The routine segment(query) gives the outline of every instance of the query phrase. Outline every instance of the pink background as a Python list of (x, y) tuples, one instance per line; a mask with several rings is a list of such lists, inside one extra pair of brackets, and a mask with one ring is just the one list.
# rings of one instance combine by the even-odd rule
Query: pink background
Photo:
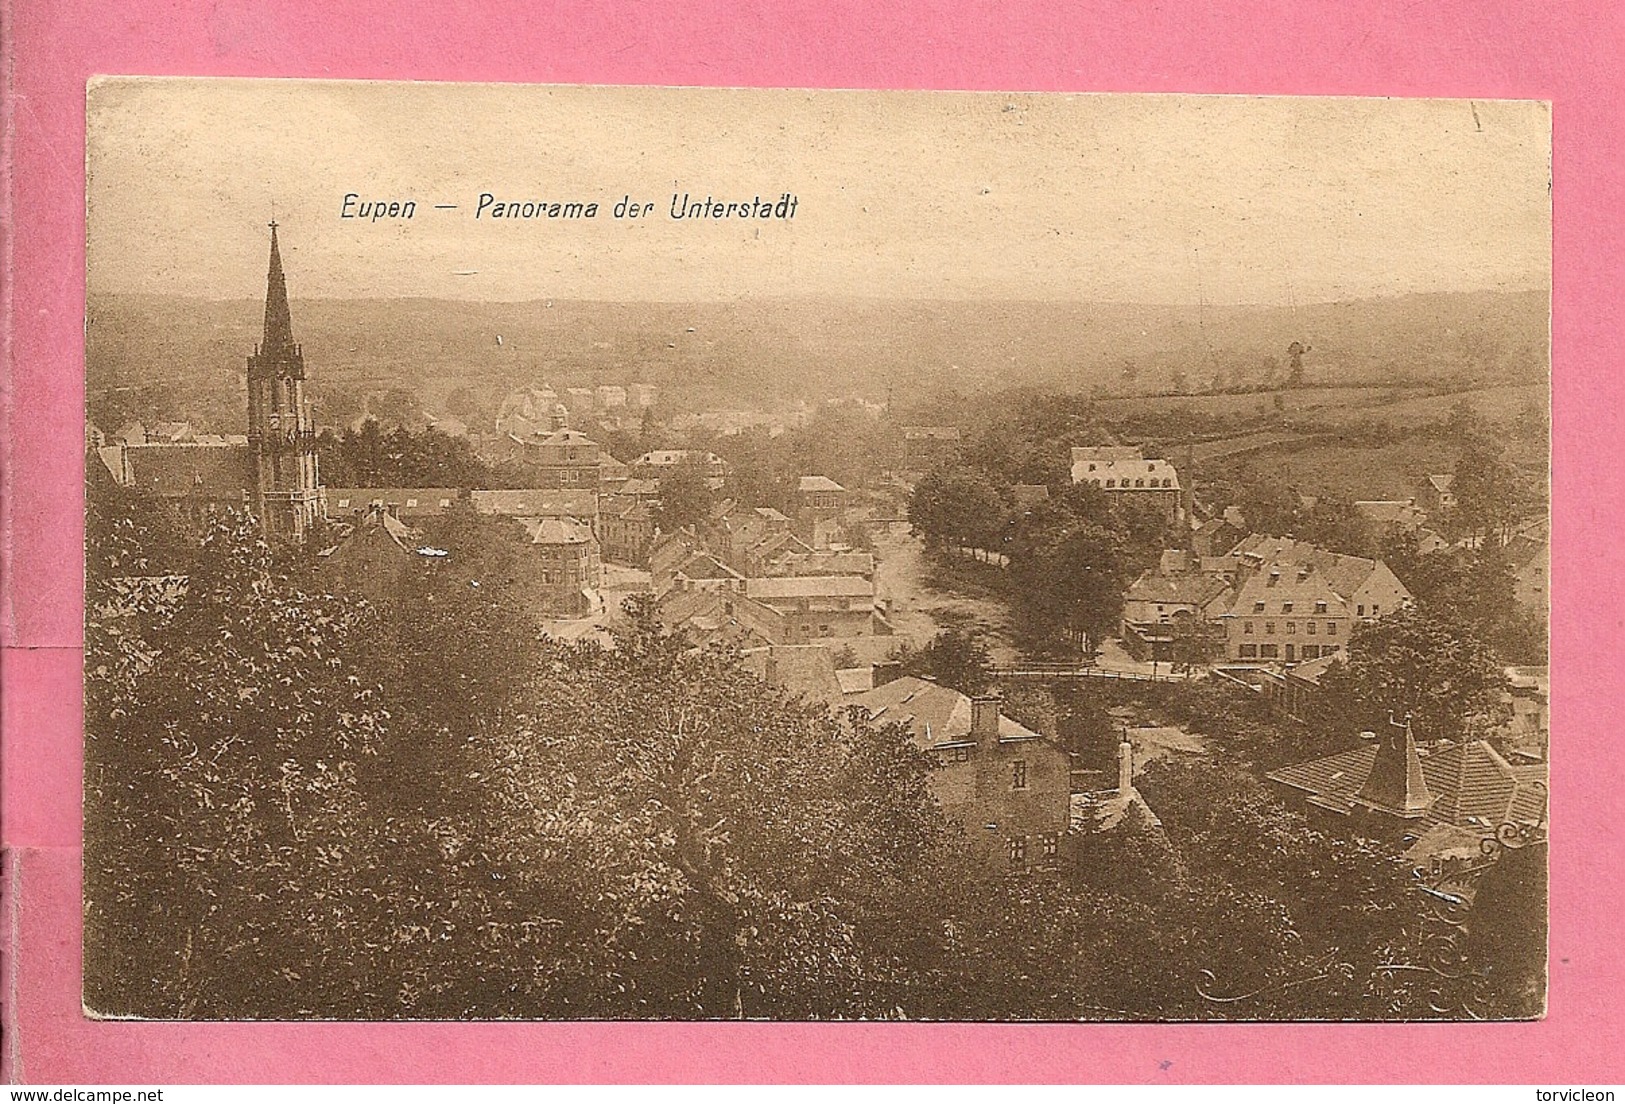
[[(4, 1072), (27, 1082), (644, 1081), (1581, 1082), (1621, 1082), (1621, 930), (1619, 663), (1625, 628), (1620, 599), (1621, 312), (1621, 58), (1625, 56), (1625, 6), (1611, 0), (1576, 2), (1251, 2), (1000, 4), (910, 0), (896, 4), (696, 2), (626, 5), (485, 0), (429, 9), (387, 2), (273, 4), (267, 0), (2, 0), (8, 5), (10, 188), (10, 336), (3, 525), (10, 552), (3, 594), (3, 836), (7, 851)], [(192, 1025), (86, 1022), (79, 1007), (79, 843), (84, 86), (97, 73), (664, 84), (1529, 97), (1555, 100), (1554, 453), (1554, 834), (1550, 1018), (1538, 1024), (1377, 1026), (455, 1025)]]

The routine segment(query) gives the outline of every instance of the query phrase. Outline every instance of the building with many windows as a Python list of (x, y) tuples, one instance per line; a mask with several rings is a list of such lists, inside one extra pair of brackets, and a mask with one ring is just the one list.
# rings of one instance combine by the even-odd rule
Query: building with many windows
[(1183, 491), (1178, 473), (1171, 462), (1165, 459), (1147, 458), (1138, 446), (1100, 446), (1096, 447), (1076, 447), (1072, 449), (1071, 479), (1074, 484), (1090, 484), (1112, 495), (1132, 496), (1137, 500), (1153, 503), (1164, 511), (1171, 522), (1184, 516)]

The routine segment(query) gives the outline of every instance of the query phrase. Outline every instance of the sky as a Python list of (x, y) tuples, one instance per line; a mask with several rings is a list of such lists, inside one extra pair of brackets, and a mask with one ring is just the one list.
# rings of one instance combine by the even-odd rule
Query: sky
[[(275, 216), (292, 296), (685, 301), (788, 296), (1290, 305), (1415, 292), (1547, 288), (1550, 277), (1550, 108), (1539, 101), (1500, 101), (695, 89), (108, 77), (91, 85), (88, 103), (88, 279), (91, 292), (140, 292), (231, 299), (264, 295), (268, 220)], [(728, 200), (797, 196), (794, 220), (671, 220), (672, 194)], [(497, 220), (473, 217), (483, 192), (498, 200), (598, 201), (594, 220)], [(412, 220), (341, 219), (345, 194), (417, 203)], [(625, 196), (654, 205), (651, 218), (615, 219), (612, 207)]]

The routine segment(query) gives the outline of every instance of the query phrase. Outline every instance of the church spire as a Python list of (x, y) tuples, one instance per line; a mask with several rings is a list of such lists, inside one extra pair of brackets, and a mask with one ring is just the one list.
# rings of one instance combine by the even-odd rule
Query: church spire
[(273, 219), (269, 224), (271, 234), (269, 267), (264, 322), (264, 332), (260, 353), (269, 360), (294, 351), (291, 318), (277, 236), (277, 222)]

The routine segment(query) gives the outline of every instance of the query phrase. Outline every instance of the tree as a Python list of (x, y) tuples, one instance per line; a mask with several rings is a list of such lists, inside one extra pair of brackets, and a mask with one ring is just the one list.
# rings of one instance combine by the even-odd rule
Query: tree
[(1493, 539), (1503, 543), (1511, 528), (1524, 512), (1525, 498), (1515, 472), (1503, 459), (1499, 446), (1479, 437), (1464, 445), (1457, 461), (1452, 489), (1457, 502), (1454, 518), (1464, 531), (1484, 541)]
[(513, 891), (535, 896), (539, 922), (578, 923), (558, 907), (570, 902), (585, 929), (570, 931), (571, 958), (549, 964), (554, 1014), (600, 1016), (779, 1017), (887, 1015), (910, 1000), (898, 983), (897, 930), (915, 923), (895, 913), (894, 884), (913, 881), (945, 827), (925, 788), (928, 764), (901, 726), (841, 725), (819, 709), (798, 706), (715, 651), (701, 651), (659, 630), (652, 601), (633, 599), (611, 650), (592, 645), (562, 649), (529, 690), (522, 724), (488, 742), (491, 785), (502, 810), (502, 848), (530, 860)]
[(992, 686), (994, 667), (990, 653), (984, 642), (972, 632), (950, 628), (942, 631), (925, 647), (907, 654), (903, 657), (903, 671), (911, 675), (929, 675), (941, 684), (971, 696), (982, 694)]
[(996, 547), (1001, 541), (1005, 518), (1005, 497), (989, 478), (977, 469), (962, 466), (932, 470), (919, 481), (909, 501), (909, 523), (922, 535), (929, 546), (940, 549), (970, 548), (985, 551)]
[(1121, 533), (1094, 523), (1083, 522), (1065, 526), (1059, 531), (1026, 540), (1011, 552), (1010, 578), (1021, 597), (1027, 618), (1051, 625), (1082, 644), (1108, 634), (1120, 618), (1124, 592), (1137, 572)]
[[(280, 576), (252, 520), (233, 515), (209, 530), (189, 578), (111, 598), (105, 580), (95, 588), (102, 598), (86, 640), (86, 893), (87, 1000), (102, 1011), (155, 1017), (280, 1016), (311, 1008), (355, 1010), (367, 998), (369, 974), (389, 944), (368, 921), (367, 895), (356, 874), (381, 867), (357, 790), (358, 765), (385, 739), (389, 716), (379, 688), (357, 677), (346, 648), (366, 614), (336, 599), (297, 592)], [(277, 967), (264, 966), (273, 947)], [(376, 953), (362, 948), (374, 936)]]
[(1424, 740), (1462, 739), (1475, 722), (1496, 719), (1500, 694), (1507, 682), (1489, 648), (1467, 629), (1446, 623), (1422, 609), (1405, 609), (1378, 620), (1358, 626), (1349, 641), (1347, 662), (1336, 666), (1323, 678), (1321, 699), (1326, 719), (1342, 728), (1381, 730), (1390, 717), (1412, 716), (1417, 737)]
[(712, 492), (708, 482), (708, 471), (702, 462), (689, 456), (674, 466), (660, 478), (659, 495), (654, 511), (656, 521), (663, 532), (674, 532), (682, 528), (700, 525), (707, 519), (712, 503)]

